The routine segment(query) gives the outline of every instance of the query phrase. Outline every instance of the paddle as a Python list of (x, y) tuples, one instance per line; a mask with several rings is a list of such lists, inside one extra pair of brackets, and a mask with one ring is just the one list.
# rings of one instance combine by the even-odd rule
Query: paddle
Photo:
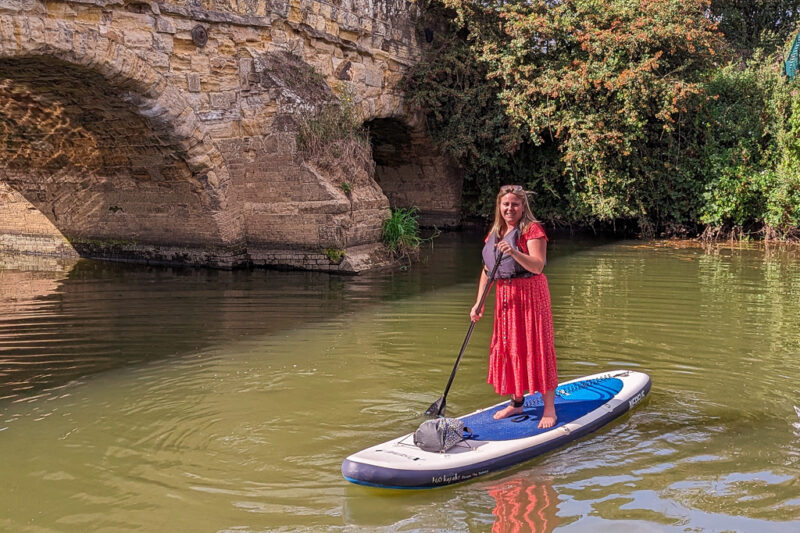
[[(425, 412), (425, 416), (439, 417), (444, 416), (446, 408), (446, 398), (458, 368), (459, 364), (474, 328), (477, 322), (470, 321), (471, 323), (444, 391), (443, 395), (428, 408)], [(498, 251), (493, 269), (489, 275), (487, 282), (480, 299), (479, 309), (482, 309), (489, 290), (492, 284), (503, 254)]]

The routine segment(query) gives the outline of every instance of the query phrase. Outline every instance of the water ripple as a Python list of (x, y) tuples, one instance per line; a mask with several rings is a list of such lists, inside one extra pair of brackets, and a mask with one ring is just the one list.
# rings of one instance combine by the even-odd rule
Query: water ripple
[[(422, 412), (440, 396), (469, 325), (467, 314), (475, 295), (474, 247), (437, 248), (428, 269), (344, 279), (310, 273), (216, 273), (79, 264), (66, 274), (4, 272), (0, 303), (0, 455), (14, 459), (4, 464), (0, 529), (84, 529), (203, 530), (467, 531), (506, 530), (706, 530), (793, 531), (800, 514), (797, 468), (800, 464), (800, 391), (794, 379), (800, 372), (800, 340), (794, 323), (800, 311), (800, 261), (790, 254), (752, 249), (710, 251), (662, 244), (620, 243), (572, 248), (559, 256), (557, 245), (548, 266), (561, 380), (621, 367), (642, 369), (654, 379), (651, 394), (631, 413), (579, 441), (510, 470), (466, 484), (434, 491), (378, 491), (346, 484), (338, 471), (342, 458), (356, 450), (415, 428), (423, 419)], [(467, 412), (497, 400), (485, 380), (491, 322), (488, 318), (477, 325), (447, 400), (450, 415)]]

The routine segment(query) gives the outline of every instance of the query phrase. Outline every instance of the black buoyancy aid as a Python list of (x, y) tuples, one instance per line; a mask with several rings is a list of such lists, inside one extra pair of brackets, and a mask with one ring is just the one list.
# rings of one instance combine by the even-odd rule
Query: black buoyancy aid
[[(526, 277), (532, 274), (513, 259), (510, 254), (505, 254), (501, 259), (494, 278), (498, 278), (505, 279), (517, 277)], [(483, 261), (487, 271), (487, 275), (491, 273), (494, 267), (498, 252), (496, 246), (498, 239), (496, 234), (493, 230), (490, 235), (485, 244), (482, 253)], [(507, 232), (502, 239), (511, 245), (512, 249), (519, 250), (518, 242), (520, 233), (517, 227), (511, 231)]]

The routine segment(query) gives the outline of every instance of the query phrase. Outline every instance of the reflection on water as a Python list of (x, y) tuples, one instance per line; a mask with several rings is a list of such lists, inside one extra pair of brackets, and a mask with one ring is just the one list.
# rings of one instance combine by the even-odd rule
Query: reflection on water
[(531, 483), (519, 476), (506, 481), (502, 481), (487, 489), (488, 493), (493, 497), (496, 503), (492, 512), (496, 518), (491, 530), (496, 533), (506, 532), (511, 533), (529, 532), (534, 533), (548, 533), (552, 531), (559, 525), (560, 521), (557, 515), (558, 509), (558, 495), (552, 487), (551, 482), (542, 480), (537, 483)]
[[(0, 531), (164, 530), (211, 531), (553, 531), (624, 530), (647, 531), (794, 531), (800, 516), (800, 386), (800, 338), (795, 318), (800, 312), (800, 257), (793, 249), (679, 247), (673, 244), (624, 242), (599, 246), (553, 244), (548, 273), (553, 299), (560, 378), (564, 380), (607, 369), (630, 367), (650, 373), (654, 390), (637, 409), (587, 438), (510, 470), (460, 485), (427, 491), (385, 491), (351, 485), (340, 478), (340, 462), (348, 453), (416, 428), (423, 412), (441, 393), (468, 326), (467, 312), (475, 297), (479, 243), (455, 234), (437, 242), (425, 263), (409, 271), (348, 278), (311, 273), (241, 272), (157, 269), (88, 262), (38, 269), (0, 269), (0, 448)], [(449, 414), (465, 413), (497, 400), (485, 380), (489, 322), (477, 327), (448, 398)]]
[[(449, 233), (426, 257), (424, 267), (405, 272), (380, 272), (352, 278), (312, 272), (240, 271), (233, 272), (124, 265), (94, 261), (65, 261), (27, 256), (10, 256), (0, 261), (0, 399), (17, 399), (33, 391), (46, 391), (88, 374), (197, 351), (202, 348), (331, 319), (346, 320), (351, 313), (376, 303), (395, 300), (419, 291), (428, 291), (474, 277), (474, 273), (462, 267), (472, 259), (459, 245), (464, 236)], [(436, 272), (436, 278), (426, 274), (426, 268)]]

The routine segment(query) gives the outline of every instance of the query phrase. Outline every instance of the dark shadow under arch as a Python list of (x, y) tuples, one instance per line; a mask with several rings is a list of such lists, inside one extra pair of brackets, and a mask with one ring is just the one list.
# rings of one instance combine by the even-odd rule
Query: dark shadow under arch
[[(213, 219), (216, 201), (206, 193), (205, 174), (198, 175), (187, 162), (180, 145), (158, 133), (132, 102), (130, 93), (114, 85), (96, 71), (51, 57), (18, 57), (0, 59), (0, 179), (38, 209), (84, 255), (94, 255), (106, 240), (140, 246), (159, 245), (182, 247), (219, 243), (220, 236)], [(28, 228), (2, 228), (24, 234)]]
[[(50, 253), (38, 244), (37, 237), (65, 236), (82, 255), (134, 261), (201, 264), (229, 267), (245, 261), (243, 220), (237, 206), (228, 201), (230, 177), (224, 160), (181, 93), (134, 52), (86, 27), (74, 28), (69, 39), (50, 38), (57, 34), (45, 32), (45, 40), (6, 42), (0, 50), (0, 177), (6, 210), (16, 209), (24, 214), (38, 208), (43, 217), (11, 216), (0, 221), (5, 246), (19, 252)], [(29, 20), (23, 15), (10, 19), (22, 31)], [(53, 225), (44, 228), (43, 216)]]
[(375, 165), (375, 179), (389, 200), (391, 207), (416, 207), (420, 209), (420, 225), (428, 227), (449, 228), (459, 226), (461, 219), (460, 210), (461, 202), (462, 172), (458, 166), (440, 153), (424, 130), (396, 117), (370, 119), (364, 125), (369, 133)]

